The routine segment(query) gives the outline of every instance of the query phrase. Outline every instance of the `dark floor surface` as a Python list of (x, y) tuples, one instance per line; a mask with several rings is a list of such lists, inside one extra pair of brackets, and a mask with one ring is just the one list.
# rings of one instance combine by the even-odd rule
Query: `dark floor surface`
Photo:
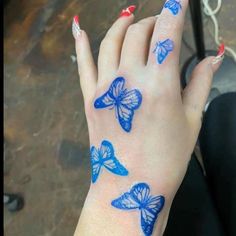
[[(120, 10), (131, 4), (137, 4), (138, 8), (135, 15), (137, 20), (147, 16), (159, 14), (163, 1), (149, 0), (130, 1), (126, 0), (101, 0), (97, 1), (91, 0), (26, 0), (12, 0), (5, 6), (4, 19), (4, 82), (4, 129), (5, 145), (4, 168), (4, 192), (21, 193), (26, 201), (24, 209), (16, 213), (10, 213), (4, 208), (4, 236), (68, 236), (73, 235), (88, 188), (90, 180), (90, 176), (88, 152), (88, 132), (84, 113), (83, 102), (74, 56), (74, 42), (71, 32), (71, 22), (73, 15), (80, 14), (81, 27), (89, 33), (95, 58), (98, 52), (98, 46), (106, 31), (118, 15)], [(226, 0), (218, 16), (221, 32), (225, 43), (236, 49), (235, 17), (236, 7), (235, 0)], [(181, 59), (181, 66), (194, 51), (194, 46), (191, 29), (190, 18), (188, 13), (185, 26)], [(204, 17), (206, 45), (208, 49), (216, 49), (213, 38), (213, 29), (210, 21)]]

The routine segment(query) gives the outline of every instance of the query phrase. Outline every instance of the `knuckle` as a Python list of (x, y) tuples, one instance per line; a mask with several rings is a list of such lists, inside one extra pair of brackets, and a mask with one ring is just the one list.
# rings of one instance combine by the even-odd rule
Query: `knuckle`
[(173, 21), (173, 18), (171, 16), (167, 16), (163, 19), (164, 18), (160, 18), (159, 23), (159, 32), (160, 30), (162, 34), (168, 34), (170, 32), (176, 32), (181, 29), (180, 28), (181, 26), (179, 21)]
[(156, 17), (149, 17), (147, 18), (146, 18), (138, 22), (137, 24), (140, 24), (141, 26), (153, 23), (156, 21)]
[(100, 46), (100, 50), (108, 50), (112, 49), (112, 47), (118, 43), (116, 37), (110, 36), (112, 35), (107, 35), (101, 42)]
[(140, 32), (141, 28), (141, 24), (139, 23), (135, 23), (137, 24), (133, 24), (130, 26), (129, 27), (127, 31), (128, 34), (136, 34)]

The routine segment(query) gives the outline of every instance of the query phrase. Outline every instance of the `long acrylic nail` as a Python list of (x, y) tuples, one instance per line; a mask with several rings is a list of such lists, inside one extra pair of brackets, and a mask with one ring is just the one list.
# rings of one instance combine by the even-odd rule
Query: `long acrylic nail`
[(135, 5), (132, 5), (128, 7), (127, 8), (122, 10), (120, 14), (120, 17), (127, 16), (125, 17), (129, 16), (135, 11), (136, 7)]
[(218, 63), (224, 59), (225, 49), (225, 45), (222, 43), (219, 47), (217, 55), (213, 60), (212, 63), (213, 65)]
[(72, 33), (75, 39), (78, 39), (81, 34), (81, 30), (79, 24), (79, 18), (78, 16), (74, 16), (72, 26)]

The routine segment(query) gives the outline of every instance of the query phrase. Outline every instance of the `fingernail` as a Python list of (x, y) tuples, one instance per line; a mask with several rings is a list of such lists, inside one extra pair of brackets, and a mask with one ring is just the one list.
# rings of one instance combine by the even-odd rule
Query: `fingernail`
[(125, 17), (129, 16), (135, 11), (136, 7), (135, 5), (132, 5), (128, 7), (127, 8), (122, 10), (120, 14), (120, 17), (127, 16)]
[(79, 24), (79, 18), (78, 16), (74, 16), (72, 26), (72, 33), (75, 39), (78, 39), (81, 34), (81, 30)]
[(217, 55), (213, 60), (212, 63), (214, 65), (220, 62), (224, 59), (225, 47), (226, 46), (222, 43), (219, 47)]

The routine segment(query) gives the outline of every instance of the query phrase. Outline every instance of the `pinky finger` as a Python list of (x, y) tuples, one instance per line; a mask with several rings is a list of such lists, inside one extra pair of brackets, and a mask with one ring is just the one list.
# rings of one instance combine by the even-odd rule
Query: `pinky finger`
[(213, 77), (214, 74), (219, 68), (223, 59), (224, 53), (224, 45), (221, 45), (218, 55), (215, 57), (207, 57), (196, 66), (193, 72), (191, 77), (190, 82), (184, 90), (183, 93), (183, 102), (186, 114), (190, 122), (196, 122), (200, 124), (202, 114), (210, 91)]
[(84, 98), (84, 102), (86, 103), (90, 101), (93, 97), (95, 93), (97, 80), (97, 71), (93, 58), (88, 37), (85, 31), (81, 30), (79, 24), (79, 20), (78, 16), (75, 16), (73, 20), (72, 28), (72, 32), (75, 39), (75, 43), (77, 58), (79, 77), (80, 75), (80, 82), (82, 91)]

